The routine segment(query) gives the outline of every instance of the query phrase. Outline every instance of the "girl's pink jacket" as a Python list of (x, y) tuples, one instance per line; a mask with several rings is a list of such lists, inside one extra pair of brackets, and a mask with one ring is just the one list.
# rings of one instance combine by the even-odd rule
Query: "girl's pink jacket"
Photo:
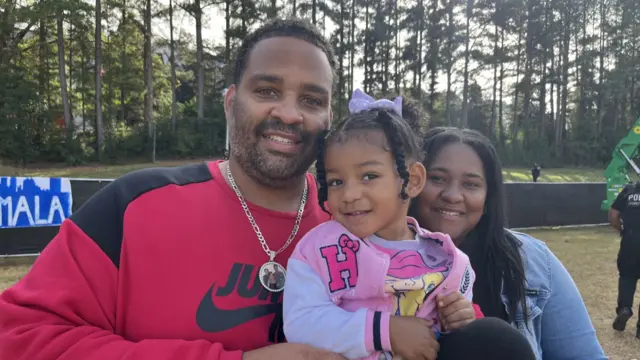
[[(459, 291), (471, 301), (475, 275), (467, 256), (456, 247), (449, 236), (420, 228), (415, 219), (407, 217), (408, 224), (416, 230), (416, 239), (404, 241), (386, 241), (375, 236), (360, 240), (335, 220), (320, 224), (305, 235), (297, 245), (288, 264), (283, 303), (284, 331), (288, 342), (307, 344), (339, 353), (350, 359), (371, 359), (390, 358), (389, 320), (391, 315), (408, 315), (402, 312), (413, 311), (413, 315), (432, 321), (436, 332), (441, 331), (435, 301), (436, 294)], [(396, 291), (399, 284), (410, 286), (420, 283), (422, 296), (412, 297), (401, 291), (400, 297), (389, 291), (391, 286)], [(437, 279), (435, 283), (430, 283), (431, 279)]]

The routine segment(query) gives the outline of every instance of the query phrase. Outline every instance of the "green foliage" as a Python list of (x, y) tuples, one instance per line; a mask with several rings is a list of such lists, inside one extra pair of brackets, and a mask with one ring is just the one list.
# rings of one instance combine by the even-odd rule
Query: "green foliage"
[[(547, 167), (580, 166), (601, 167), (610, 160), (612, 150), (640, 113), (640, 70), (637, 46), (640, 42), (640, 8), (631, 0), (560, 0), (556, 1), (440, 0), (408, 1), (330, 0), (326, 1), (224, 0), (172, 0), (174, 29), (168, 29), (169, 3), (152, 1), (153, 100), (152, 123), (145, 123), (144, 2), (136, 0), (100, 0), (102, 22), (102, 98), (103, 162), (119, 163), (132, 158), (150, 158), (155, 138), (155, 154), (160, 158), (221, 156), (225, 143), (225, 126), (221, 92), (228, 83), (234, 53), (245, 34), (269, 18), (295, 15), (315, 22), (332, 42), (338, 61), (334, 114), (338, 121), (347, 114), (348, 98), (356, 86), (373, 95), (391, 97), (399, 93), (414, 98), (424, 111), (423, 123), (429, 126), (463, 126), (479, 130), (493, 140), (505, 165), (529, 168), (534, 161)], [(0, 2), (0, 130), (0, 158), (9, 163), (22, 164), (46, 162), (80, 164), (97, 160), (95, 38), (95, 4), (80, 0), (7, 1)], [(59, 66), (56, 19), (63, 17), (65, 75), (74, 126), (65, 129)], [(197, 67), (195, 18), (200, 13), (204, 27), (202, 66), (204, 73), (204, 116), (197, 121)], [(169, 31), (173, 30), (176, 59), (176, 119), (172, 119), (172, 98)], [(225, 38), (218, 42), (207, 37), (208, 29), (221, 29)]]

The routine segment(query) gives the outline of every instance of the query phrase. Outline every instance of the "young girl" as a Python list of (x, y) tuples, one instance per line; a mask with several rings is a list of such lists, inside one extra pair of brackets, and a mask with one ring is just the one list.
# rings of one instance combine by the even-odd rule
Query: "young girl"
[(350, 115), (320, 143), (316, 166), (319, 186), (319, 201), (324, 210), (326, 204), (333, 219), (314, 228), (300, 240), (288, 264), (283, 303), (284, 331), (288, 342), (305, 343), (337, 352), (350, 359), (434, 358), (438, 350), (437, 336), (452, 324), (442, 324), (435, 298), (459, 291), (470, 303), (475, 275), (465, 254), (457, 249), (448, 235), (430, 232), (420, 227), (416, 220), (407, 216), (410, 200), (420, 194), (426, 182), (426, 170), (420, 162), (420, 147), (408, 124), (402, 118), (402, 99), (377, 101), (356, 89), (349, 105)]

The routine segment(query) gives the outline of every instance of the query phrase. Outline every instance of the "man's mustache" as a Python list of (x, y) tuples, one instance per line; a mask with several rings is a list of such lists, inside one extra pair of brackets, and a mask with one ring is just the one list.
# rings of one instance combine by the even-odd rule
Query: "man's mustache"
[(274, 131), (286, 133), (291, 134), (295, 136), (300, 139), (302, 143), (307, 143), (313, 139), (313, 135), (309, 132), (303, 130), (301, 125), (288, 124), (284, 123), (281, 119), (274, 118), (270, 118), (261, 122), (255, 129), (255, 136), (262, 136), (265, 132), (270, 131)]

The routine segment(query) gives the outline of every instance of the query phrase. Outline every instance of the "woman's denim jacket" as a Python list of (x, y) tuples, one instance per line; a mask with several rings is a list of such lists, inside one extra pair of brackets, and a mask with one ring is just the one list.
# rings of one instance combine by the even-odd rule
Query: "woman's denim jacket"
[[(526, 336), (532, 346), (538, 360), (596, 360), (608, 359), (605, 355), (597, 338), (596, 333), (579, 291), (567, 270), (559, 260), (549, 249), (545, 243), (526, 234), (510, 231), (522, 243), (520, 251), (524, 262), (527, 281), (526, 292), (526, 300), (529, 320), (525, 323), (523, 319), (522, 307), (518, 307), (515, 320), (512, 324)], [(502, 291), (502, 300), (508, 313), (509, 309), (507, 296)]]

